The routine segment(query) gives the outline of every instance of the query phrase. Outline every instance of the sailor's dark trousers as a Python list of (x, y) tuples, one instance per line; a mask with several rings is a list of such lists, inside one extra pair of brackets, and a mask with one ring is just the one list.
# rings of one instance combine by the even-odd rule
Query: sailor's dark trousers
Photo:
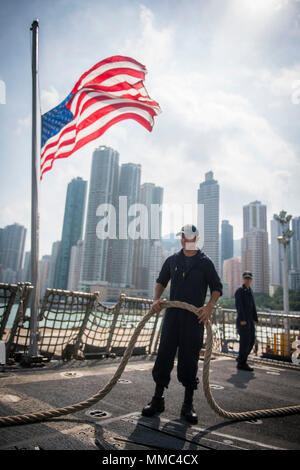
[(255, 328), (254, 321), (248, 320), (246, 325), (237, 324), (237, 329), (240, 336), (239, 351), (238, 359), (237, 360), (240, 365), (245, 364), (250, 353), (255, 343)]
[(203, 321), (200, 325), (197, 317), (194, 313), (181, 309), (171, 308), (166, 310), (163, 322), (159, 347), (157, 357), (152, 371), (152, 375), (155, 382), (167, 388), (170, 381), (172, 368), (173, 370), (175, 356), (178, 348), (178, 353), (177, 376), (182, 385), (193, 389), (197, 389), (198, 380), (197, 375), (199, 355), (203, 344), (203, 338), (204, 328)]

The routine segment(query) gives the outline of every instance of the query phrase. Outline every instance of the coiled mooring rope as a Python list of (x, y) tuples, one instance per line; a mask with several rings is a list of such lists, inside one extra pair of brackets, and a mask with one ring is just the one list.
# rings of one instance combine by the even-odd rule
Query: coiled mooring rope
[[(135, 330), (131, 338), (120, 363), (114, 375), (106, 385), (94, 395), (87, 400), (66, 407), (37, 412), (37, 413), (0, 417), (0, 427), (30, 423), (42, 422), (50, 419), (77, 412), (87, 408), (93, 405), (105, 397), (111, 390), (120, 378), (133, 351), (136, 342), (141, 331), (144, 326), (154, 313), (152, 310), (149, 310), (140, 321)], [(222, 417), (234, 420), (251, 420), (263, 417), (272, 417), (296, 414), (300, 412), (300, 405), (288, 406), (288, 407), (268, 409), (243, 412), (229, 412), (223, 409), (217, 404), (212, 395), (210, 390), (209, 375), (209, 368), (212, 350), (213, 336), (210, 322), (208, 321), (206, 325), (207, 336), (203, 370), (203, 386), (206, 399), (213, 410)], [(164, 301), (164, 308), (176, 307), (191, 311), (199, 317), (196, 307), (188, 303), (177, 301)]]

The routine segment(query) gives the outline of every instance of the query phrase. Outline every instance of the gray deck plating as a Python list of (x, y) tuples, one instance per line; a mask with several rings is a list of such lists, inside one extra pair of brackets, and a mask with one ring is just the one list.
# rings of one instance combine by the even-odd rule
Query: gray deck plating
[[(242, 422), (226, 421), (214, 413), (208, 406), (200, 385), (195, 394), (195, 408), (199, 417), (199, 424), (191, 427), (180, 418), (180, 410), (184, 391), (176, 376), (176, 365), (173, 370), (171, 384), (165, 394), (166, 410), (159, 416), (152, 418), (142, 417), (140, 412), (143, 406), (150, 401), (154, 388), (151, 372), (154, 358), (131, 358), (122, 376), (123, 381), (117, 384), (103, 400), (91, 408), (106, 412), (101, 418), (90, 416), (84, 411), (42, 423), (0, 428), (0, 449), (92, 449), (96, 450), (167, 449), (202, 451), (212, 449), (237, 449), (300, 449), (300, 415), (259, 420), (255, 422)], [(0, 415), (12, 415), (63, 406), (83, 400), (95, 393), (108, 381), (116, 368), (120, 359), (89, 361), (65, 363), (51, 363), (42, 369), (22, 369), (0, 372)], [(234, 360), (220, 357), (211, 363), (211, 381), (214, 396), (223, 408), (233, 411), (240, 411), (293, 405), (300, 402), (299, 371), (257, 364), (254, 373), (237, 371)], [(199, 378), (203, 363), (199, 360)]]

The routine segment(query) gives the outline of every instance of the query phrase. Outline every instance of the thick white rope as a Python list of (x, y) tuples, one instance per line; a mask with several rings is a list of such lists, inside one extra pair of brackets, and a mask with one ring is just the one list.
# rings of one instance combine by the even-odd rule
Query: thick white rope
[[(57, 417), (77, 412), (93, 405), (105, 397), (117, 382), (122, 374), (131, 355), (139, 335), (144, 326), (154, 313), (152, 310), (149, 310), (140, 321), (131, 338), (120, 363), (114, 375), (106, 385), (94, 395), (87, 400), (70, 406), (29, 414), (0, 417), (0, 427), (45, 421)], [(203, 370), (203, 386), (205, 395), (208, 402), (212, 409), (222, 417), (237, 420), (243, 420), (256, 419), (260, 417), (281, 416), (300, 413), (300, 405), (297, 405), (280, 408), (242, 412), (229, 412), (221, 408), (216, 402), (211, 394), (209, 380), (209, 368), (212, 349), (213, 338), (211, 325), (209, 320), (206, 325), (207, 336)], [(185, 302), (173, 301), (165, 301), (164, 308), (174, 307), (188, 310), (199, 316), (196, 307)]]

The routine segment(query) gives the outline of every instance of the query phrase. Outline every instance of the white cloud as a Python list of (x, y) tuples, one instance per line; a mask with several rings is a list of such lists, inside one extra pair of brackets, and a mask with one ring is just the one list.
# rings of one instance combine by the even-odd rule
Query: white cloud
[[(189, 62), (190, 70), (177, 66), (173, 41), (175, 32), (170, 28), (159, 31), (154, 26), (156, 17), (148, 8), (142, 7), (140, 16), (143, 27), (143, 33), (135, 50), (139, 52), (143, 50), (151, 65), (151, 96), (159, 101), (164, 113), (157, 118), (153, 137), (139, 135), (139, 140), (133, 140), (130, 132), (126, 136), (128, 145), (132, 147), (136, 161), (141, 162), (144, 180), (153, 181), (165, 187), (165, 202), (196, 202), (198, 184), (203, 181), (205, 172), (212, 169), (221, 186), (221, 217), (232, 218), (236, 226), (236, 236), (242, 236), (242, 205), (258, 198), (268, 205), (268, 216), (282, 207), (283, 201), (290, 201), (297, 196), (297, 180), (300, 176), (300, 169), (296, 149), (275, 131), (265, 115), (261, 114), (246, 86), (256, 80), (255, 85), (267, 88), (273, 96), (290, 96), (292, 82), (297, 76), (299, 67), (283, 68), (276, 72), (269, 69), (253, 68), (236, 64), (235, 68), (225, 69), (222, 61), (211, 68), (203, 68), (195, 61)], [(264, 14), (269, 22), (281, 8), (286, 8), (285, 2), (270, 1), (265, 9), (258, 3), (249, 6), (253, 21)], [(234, 37), (230, 31), (231, 23), (227, 17), (225, 28), (229, 35), (225, 48), (230, 44)], [(224, 36), (217, 34), (216, 46), (224, 41)], [(242, 87), (235, 87), (241, 77), (247, 82)], [(127, 44), (127, 49), (136, 47), (131, 39)], [(235, 2), (236, 13), (245, 15)], [(152, 44), (151, 54), (146, 52), (151, 38)], [(246, 51), (252, 45), (243, 43), (241, 47)], [(116, 138), (115, 142), (122, 148), (125, 144)], [(156, 49), (161, 62), (154, 61)], [(258, 28), (256, 40), (263, 32)], [(168, 66), (162, 67), (164, 57)]]
[(17, 198), (13, 200), (8, 201), (4, 203), (1, 209), (1, 216), (0, 223), (1, 227), (12, 224), (17, 223), (24, 225), (27, 229), (27, 242), (30, 235), (28, 231), (28, 226), (27, 222), (30, 217), (30, 201), (23, 198)]
[(259, 89), (263, 89), (272, 95), (278, 98), (288, 99), (291, 104), (293, 92), (296, 86), (299, 86), (300, 74), (300, 63), (295, 65), (292, 67), (286, 67), (273, 71), (269, 69), (264, 69), (256, 71), (255, 75), (253, 78), (255, 87)]
[(245, 1), (241, 2), (240, 0), (233, 0), (232, 4), (234, 9), (244, 12), (245, 16), (249, 17), (254, 19), (258, 17), (268, 17), (275, 12), (279, 11), (288, 6), (289, 0), (263, 0), (265, 1), (257, 0)]
[(163, 28), (159, 30), (155, 26), (155, 16), (153, 11), (144, 5), (140, 5), (139, 19), (140, 23), (140, 34), (137, 38), (136, 30), (133, 37), (129, 37), (125, 42), (124, 47), (122, 47), (122, 53), (131, 55), (134, 51), (134, 56), (139, 60), (140, 60), (147, 65), (148, 70), (151, 69), (151, 73), (153, 73), (152, 69), (159, 67), (167, 61), (169, 62), (172, 55), (173, 45), (173, 30), (170, 28)]
[(23, 118), (19, 119), (18, 120), (16, 129), (16, 133), (17, 135), (21, 135), (24, 131), (27, 132), (32, 129), (31, 128), (32, 116), (30, 112), (28, 115)]
[[(142, 164), (142, 182), (153, 182), (164, 187), (164, 199), (166, 203), (179, 202), (190, 203), (196, 202), (199, 183), (203, 181), (205, 172), (212, 170), (220, 185), (221, 197), (220, 218), (227, 218), (234, 224), (235, 238), (242, 235), (242, 205), (256, 199), (268, 204), (268, 217), (284, 208), (296, 216), (298, 210), (300, 170), (297, 147), (288, 142), (288, 124), (292, 112), (297, 113), (297, 106), (291, 106), (292, 83), (300, 79), (300, 67), (289, 53), (295, 46), (291, 43), (280, 44), (282, 57), (285, 52), (287, 56), (281, 64), (275, 49), (273, 55), (268, 48), (274, 41), (285, 40), (280, 21), (289, 6), (284, 0), (248, 1), (233, 0), (226, 2), (226, 8), (217, 7), (217, 2), (180, 2), (169, 12), (163, 2), (148, 2), (144, 5), (129, 1), (119, 5), (118, 16), (107, 3), (89, 0), (86, 5), (64, 13), (63, 29), (59, 30), (43, 46), (43, 56), (49, 58), (44, 64), (41, 80), (45, 85), (41, 92), (42, 112), (46, 112), (58, 104), (71, 90), (75, 82), (84, 71), (102, 58), (117, 53), (131, 56), (145, 64), (148, 70), (145, 83), (151, 97), (160, 103), (163, 113), (156, 118), (153, 133), (148, 132), (134, 121), (123, 122), (112, 127), (98, 140), (90, 143), (68, 159), (55, 162), (52, 170), (46, 174), (41, 186), (41, 253), (50, 252), (52, 242), (60, 238), (67, 185), (73, 177), (80, 176), (89, 180), (91, 157), (94, 148), (100, 144), (113, 146), (120, 154), (120, 163), (131, 161)], [(27, 132), (30, 146), (30, 114), (19, 122), (20, 132)], [(270, 111), (270, 106), (279, 123), (276, 129)]]
[(41, 106), (42, 114), (57, 106), (61, 100), (58, 92), (55, 88), (55, 87), (51, 85), (49, 90), (42, 89), (41, 94)]

